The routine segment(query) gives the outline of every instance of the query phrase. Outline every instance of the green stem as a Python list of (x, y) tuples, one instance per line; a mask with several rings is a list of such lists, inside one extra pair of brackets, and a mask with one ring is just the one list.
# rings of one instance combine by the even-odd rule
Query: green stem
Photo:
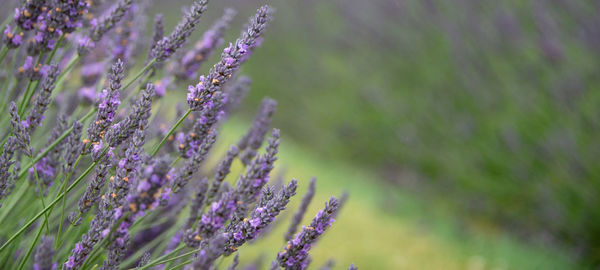
[[(69, 192), (90, 173), (95, 166), (97, 165), (98, 161), (94, 161), (84, 172), (84, 173), (77, 178), (65, 191), (58, 196), (47, 206), (43, 210), (39, 212), (14, 234), (0, 247), (0, 253), (20, 235), (26, 230), (39, 218), (46, 213), (64, 197)], [(106, 154), (108, 148), (103, 151), (100, 157)]]
[(193, 262), (193, 260), (188, 260), (186, 261), (185, 261), (170, 268), (168, 268), (168, 270), (172, 270), (177, 269), (184, 266), (189, 264)]
[(1, 64), (8, 53), (9, 49), (7, 46), (4, 46), (0, 51), (0, 62)]
[[(62, 206), (62, 210), (60, 219), (59, 228), (56, 238), (55, 242), (56, 248), (58, 248), (58, 244), (61, 236), (63, 224), (64, 222), (64, 216), (67, 196), (64, 196), (63, 199)], [(69, 173), (69, 174), (65, 176), (65, 178), (61, 187), (61, 192), (60, 190), (61, 193), (68, 182), (71, 176), (72, 172)], [(73, 172), (78, 165), (82, 157), (80, 154), (73, 166)]]
[(56, 43), (53, 49), (50, 54), (46, 60), (45, 64), (48, 65), (49, 65), (51, 61), (55, 55), (58, 48), (59, 48), (60, 44), (64, 38), (65, 34), (63, 32), (59, 38)]
[[(38, 190), (39, 197), (42, 205), (42, 208), (45, 208), (45, 203), (43, 198), (42, 187), (41, 183), (40, 182), (38, 173), (36, 168), (35, 167), (35, 163), (33, 167), (32, 167), (34, 172), (36, 183)], [(49, 231), (48, 221), (49, 215), (47, 212), (45, 215), (45, 220), (44, 222), (46, 226), (46, 233), (50, 232)], [(33, 163), (33, 155), (30, 155), (30, 159)]]
[[(66, 75), (71, 71), (75, 64), (79, 59), (79, 55), (77, 54), (70, 60), (65, 68), (60, 74), (56, 81), (55, 85), (56, 85), (55, 89), (63, 89), (61, 86), (64, 80)], [(53, 91), (56, 92), (58, 91)]]
[(170, 135), (172, 135), (175, 130), (185, 119), (188, 115), (192, 112), (191, 109), (188, 109), (177, 122), (169, 131), (160, 142), (154, 148), (154, 149), (151, 154), (152, 156), (156, 156), (160, 149), (168, 139)]
[[(35, 80), (30, 79), (25, 93), (21, 102), (19, 106), (18, 111), (19, 116), (23, 116), (23, 115), (31, 100), (39, 84), (41, 79)], [(41, 52), (36, 61), (36, 62), (35, 66), (37, 67), (40, 63), (43, 56), (43, 52), (42, 54)]]
[[(150, 268), (150, 267), (166, 263), (180, 258), (186, 254), (181, 255), (170, 259), (165, 260), (165, 258), (167, 258), (173, 254), (174, 254), (182, 250), (186, 247), (185, 245), (181, 245), (181, 246), (175, 249), (169, 253), (162, 256), (150, 262), (138, 269), (136, 270), (144, 270)], [(189, 255), (194, 254), (192, 253), (197, 252), (200, 250), (195, 250), (197, 251), (191, 251), (193, 252), (187, 255)]]
[[(19, 178), (23, 177), (27, 172), (29, 168), (30, 168), (34, 165), (33, 164), (37, 162), (44, 157), (55, 147), (71, 133), (73, 129), (72, 126), (68, 129), (58, 138), (51, 144), (41, 153), (36, 156), (36, 157), (33, 161), (23, 168), (19, 175)], [(79, 120), (82, 122), (86, 120), (90, 117), (96, 112), (96, 108), (92, 108), (82, 119)]]
[(156, 59), (154, 59), (151, 61), (138, 72), (134, 77), (134, 78), (127, 83), (125, 85), (122, 89), (121, 91), (125, 91), (128, 88), (144, 74), (148, 69), (152, 67), (152, 66), (156, 61)]
[[(22, 270), (30, 255), (36, 243), (39, 238), (44, 227), (44, 224), (42, 224), (38, 230), (34, 239), (27, 252), (25, 256), (21, 262), (19, 266), (18, 270)], [(44, 222), (46, 226), (47, 224), (47, 220), (45, 220)]]

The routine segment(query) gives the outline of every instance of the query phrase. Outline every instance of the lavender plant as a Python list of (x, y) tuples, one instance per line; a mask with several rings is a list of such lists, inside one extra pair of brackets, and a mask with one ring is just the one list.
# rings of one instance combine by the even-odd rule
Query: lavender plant
[[(250, 78), (236, 73), (260, 43), (273, 13), (269, 6), (259, 8), (237, 40), (224, 48), (220, 59), (198, 83), (187, 88), (187, 112), (178, 113), (174, 121), (162, 105), (173, 100), (178, 95), (168, 93), (162, 84), (145, 83), (149, 81), (165, 82), (170, 78), (190, 80), (198, 74), (200, 65), (212, 52), (220, 47), (235, 12), (229, 8), (191, 49), (186, 45), (208, 5), (206, 0), (195, 1), (169, 36), (165, 37), (162, 16), (156, 16), (153, 36), (143, 35), (147, 2), (120, 0), (109, 6), (96, 1), (59, 0), (23, 1), (19, 4), (11, 21), (5, 26), (0, 61), (5, 64), (7, 54), (16, 67), (8, 66), (6, 71), (18, 79), (16, 85), (2, 84), (3, 90), (12, 91), (14, 100), (2, 102), (0, 108), (9, 109), (0, 119), (5, 128), (1, 133), (0, 178), (0, 264), (7, 269), (182, 269), (216, 269), (220, 258), (235, 254), (235, 259), (228, 269), (239, 268), (238, 252), (246, 243), (260, 239), (290, 203), (300, 182), (293, 180), (279, 188), (269, 184), (270, 175), (278, 158), (280, 131), (273, 129), (263, 154), (259, 152), (269, 129), (276, 102), (266, 97), (249, 131), (221, 157), (213, 149), (221, 122), (241, 103), (250, 86)], [(273, 255), (275, 269), (304, 269), (309, 263), (308, 249), (332, 222), (340, 206), (334, 197), (311, 223), (292, 238), (314, 194), (314, 179), (285, 238), (290, 242), (278, 256)], [(231, 186), (228, 178), (236, 161), (245, 166), (245, 171)], [(129, 69), (138, 60), (145, 60), (145, 67), (128, 77)], [(214, 169), (206, 168), (204, 161), (215, 157), (223, 159)], [(77, 69), (81, 80), (71, 80), (71, 71)], [(139, 50), (143, 44), (149, 52), (142, 59)], [(181, 49), (183, 57), (170, 57)], [(175, 83), (173, 89), (186, 89)], [(160, 68), (163, 63), (175, 68)]]

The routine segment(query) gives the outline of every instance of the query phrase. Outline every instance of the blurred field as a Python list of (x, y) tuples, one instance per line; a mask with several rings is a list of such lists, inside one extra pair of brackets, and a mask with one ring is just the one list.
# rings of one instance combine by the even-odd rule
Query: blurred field
[[(351, 0), (284, 2), (227, 0), (210, 4), (213, 11), (232, 6), (239, 11), (233, 27), (241, 25), (256, 6), (266, 2), (277, 8), (276, 18), (262, 46), (241, 71), (253, 78), (251, 94), (240, 115), (249, 120), (263, 96), (275, 98), (279, 103), (274, 123), (289, 140), (282, 153), (288, 176), (306, 180), (312, 174), (320, 178), (318, 202), (347, 188), (352, 192), (352, 199), (334, 229), (318, 248), (326, 253), (316, 258), (315, 265), (331, 255), (347, 265), (351, 259), (368, 269), (425, 268), (429, 269), (474, 268), (485, 261), (485, 268), (536, 269), (574, 268), (570, 261), (598, 263), (600, 256), (599, 167), (594, 162), (599, 159), (600, 101), (598, 73), (600, 69), (600, 22), (597, 18), (600, 4), (590, 2), (534, 0), (530, 1), (426, 0), (385, 0), (365, 1)], [(178, 17), (178, 9), (158, 8), (167, 15), (169, 29)], [(203, 19), (203, 30), (220, 14), (214, 12)], [(232, 41), (238, 32), (230, 30), (227, 41)], [(279, 238), (265, 245), (279, 246)], [(348, 244), (334, 245), (341, 240)]]
[[(358, 168), (313, 154), (284, 136), (282, 142), (278, 166), (285, 169), (284, 181), (296, 178), (300, 181), (300, 195), (306, 190), (309, 179), (313, 176), (318, 176), (317, 193), (303, 223), (307, 225), (312, 217), (328, 198), (328, 194), (338, 195), (344, 190), (350, 191), (350, 198), (332, 228), (314, 249), (312, 267), (316, 269), (332, 258), (338, 263), (336, 269), (345, 269), (352, 262), (364, 269), (575, 269), (581, 266), (556, 250), (545, 250), (520, 243), (513, 238), (497, 231), (472, 228), (461, 231), (453, 220), (415, 196), (397, 189), (391, 190), (374, 175)], [(282, 235), (287, 228), (289, 217), (299, 203), (300, 197), (292, 200), (290, 209), (282, 215), (283, 222), (278, 222), (273, 232), (267, 237), (250, 246), (240, 250), (242, 261), (253, 260), (260, 256), (259, 249), (266, 254), (273, 254), (282, 248), (284, 244)], [(213, 153), (217, 156), (225, 151), (229, 144), (237, 142), (237, 134), (242, 134), (249, 123), (241, 118), (230, 119), (223, 128), (218, 146)], [(274, 258), (264, 257), (264, 263), (267, 264)]]

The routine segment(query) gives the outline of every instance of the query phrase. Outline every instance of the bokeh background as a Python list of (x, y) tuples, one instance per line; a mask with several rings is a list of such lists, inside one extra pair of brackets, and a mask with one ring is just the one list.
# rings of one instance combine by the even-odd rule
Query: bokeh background
[[(348, 191), (351, 198), (333, 227), (315, 248), (313, 264), (315, 268), (334, 257), (340, 270), (353, 262), (363, 269), (569, 269), (597, 267), (600, 263), (600, 167), (596, 165), (600, 156), (600, 94), (598, 90), (600, 70), (600, 2), (561, 0), (502, 1), (490, 0), (313, 0), (291, 1), (222, 0), (211, 3), (200, 30), (205, 30), (226, 6), (239, 11), (226, 40), (233, 41), (247, 18), (261, 4), (268, 3), (278, 10), (262, 46), (241, 71), (254, 79), (246, 104), (223, 128), (220, 151), (239, 137), (248, 126), (262, 98), (268, 95), (279, 102), (274, 125), (282, 129), (282, 147), (278, 175), (299, 178), (301, 190), (306, 189), (311, 175), (318, 178), (317, 195), (308, 215), (314, 215), (328, 196)], [(270, 237), (241, 252), (242, 260), (255, 259), (261, 249), (271, 255), (285, 244), (277, 232)], [(190, 1), (155, 1), (154, 10), (165, 14), (168, 32), (180, 18), (180, 7)], [(282, 222), (274, 229), (283, 231), (288, 222)]]

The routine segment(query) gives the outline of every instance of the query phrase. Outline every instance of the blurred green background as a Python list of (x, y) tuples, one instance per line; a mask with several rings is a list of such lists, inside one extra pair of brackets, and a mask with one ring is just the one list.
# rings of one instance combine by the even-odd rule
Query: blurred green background
[[(278, 10), (263, 44), (241, 71), (254, 79), (248, 101), (225, 127), (222, 149), (234, 142), (248, 125), (264, 95), (279, 101), (274, 126), (283, 129), (283, 144), (279, 166), (285, 168), (285, 178), (298, 177), (303, 191), (312, 175), (318, 176), (318, 194), (309, 214), (313, 215), (329, 195), (337, 195), (348, 189), (351, 199), (332, 229), (315, 249), (313, 266), (319, 266), (333, 256), (341, 270), (353, 262), (363, 269), (566, 269), (591, 267), (600, 263), (600, 168), (595, 164), (600, 155), (599, 86), (600, 1), (400, 0), (212, 1), (200, 29), (205, 30), (226, 6), (239, 11), (226, 40), (233, 41), (244, 22), (260, 4), (268, 3)], [(179, 6), (190, 1), (156, 1), (154, 10), (166, 14), (168, 32), (180, 18)], [(258, 243), (265, 250), (278, 251), (284, 243), (278, 235)], [(257, 251), (240, 251), (245, 260), (255, 257)]]

